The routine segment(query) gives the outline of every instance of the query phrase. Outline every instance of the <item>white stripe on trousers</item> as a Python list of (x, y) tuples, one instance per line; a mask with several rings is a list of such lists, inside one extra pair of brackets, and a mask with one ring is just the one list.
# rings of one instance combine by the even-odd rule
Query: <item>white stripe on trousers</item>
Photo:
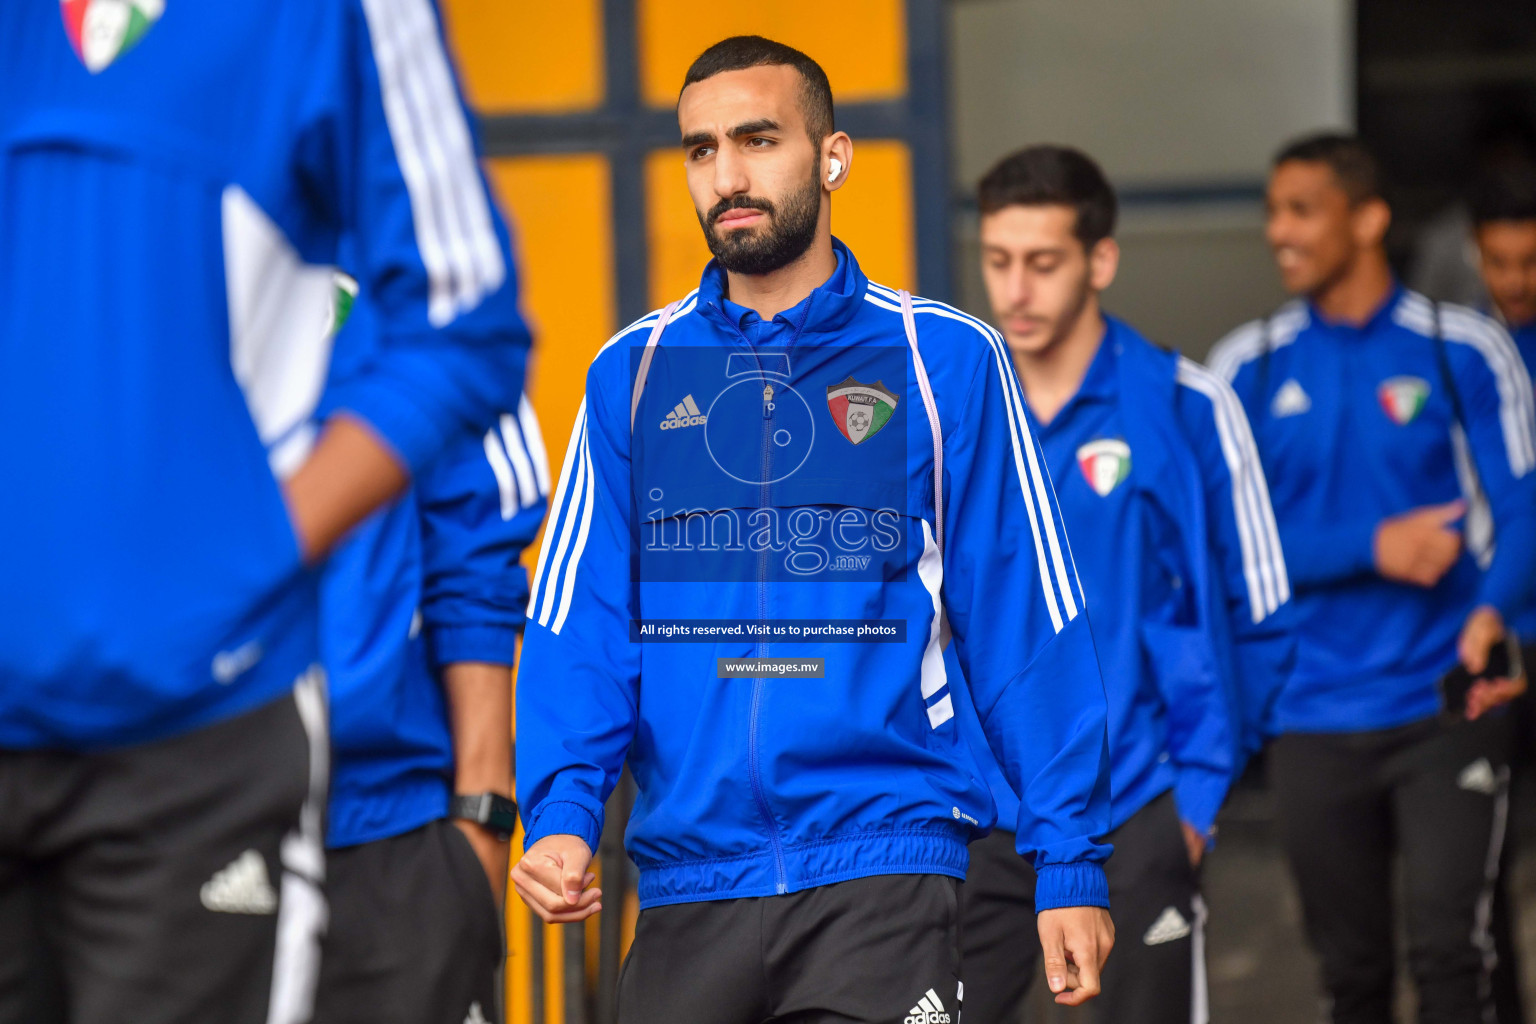
[(322, 889), (325, 872), (323, 817), (329, 790), (329, 748), (325, 675), (319, 666), (313, 666), (296, 681), (293, 698), (309, 742), (310, 779), (308, 795), (301, 809), (298, 825), (283, 838), (280, 855), (282, 871), (272, 983), (267, 1024), (307, 1024), (312, 1017), (320, 964), (320, 943), (328, 924), (328, 906)]
[(1498, 881), (1508, 816), (1509, 767), (1500, 769), (1488, 850), (1485, 862), (1484, 882), (1476, 905), (1472, 941), (1482, 954), (1482, 965), (1478, 985), (1478, 995), (1485, 1024), (1496, 1024), (1496, 1010), (1492, 989), (1492, 975), (1498, 964), (1498, 954), (1491, 931), (1492, 906)]

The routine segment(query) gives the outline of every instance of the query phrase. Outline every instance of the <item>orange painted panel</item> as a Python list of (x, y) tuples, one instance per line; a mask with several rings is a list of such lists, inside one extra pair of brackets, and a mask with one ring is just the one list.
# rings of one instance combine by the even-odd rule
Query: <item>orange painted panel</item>
[(843, 0), (837, 4), (819, 0), (776, 0), (772, 4), (753, 0), (638, 0), (637, 9), (642, 94), (645, 102), (655, 107), (672, 108), (687, 68), (704, 49), (722, 39), (739, 34), (760, 34), (800, 49), (817, 61), (826, 71), (838, 103), (900, 98), (907, 91), (905, 3), (901, 0)]
[(916, 288), (914, 208), (910, 150), (904, 142), (889, 140), (855, 140), (852, 167), (846, 184), (834, 194), (832, 209), (832, 232), (851, 248), (865, 273), (873, 280), (893, 288)]
[[(487, 162), (487, 172), (502, 207), (511, 220), (524, 314), (532, 327), (536, 345), (527, 390), (542, 427), (551, 473), (557, 475), (583, 391), (586, 371), (593, 356), (615, 329), (610, 171), (606, 157), (592, 154), (495, 159)], [(508, 1024), (559, 1024), (564, 1018), (561, 928), (543, 926), (510, 891), (506, 917), (509, 951), (506, 976)], [(543, 929), (545, 1020), (531, 1019), (533, 972), (527, 953), (530, 929)], [(537, 544), (524, 553), (530, 567), (537, 557)], [(520, 829), (512, 848), (521, 850)]]
[(558, 3), (529, 0), (442, 0), (445, 25), (468, 101), (482, 113), (558, 112), (591, 109), (601, 104), (604, 96), (604, 56), (601, 0), (562, 0)]
[(682, 149), (654, 150), (647, 155), (644, 171), (648, 241), (650, 306), (655, 308), (681, 297), (695, 287), (704, 266), (710, 258), (692, 201), (687, 190)]
[[(834, 234), (849, 245), (865, 272), (873, 279), (891, 287), (911, 289), (915, 284), (914, 219), (910, 151), (904, 142), (885, 140), (855, 140), (853, 165), (846, 183), (832, 198), (832, 226)], [(648, 153), (645, 170), (650, 269), (649, 290), (652, 307), (658, 307), (693, 290), (710, 256), (687, 189), (681, 151), (668, 149)]]
[(605, 156), (581, 154), (507, 158), (487, 162), (489, 175), (501, 202), (511, 216), (525, 312), (534, 331), (535, 351), (529, 374), (528, 393), (541, 423), (552, 477), (558, 474), (583, 391), (586, 371), (595, 353), (615, 331), (615, 306), (610, 175)]

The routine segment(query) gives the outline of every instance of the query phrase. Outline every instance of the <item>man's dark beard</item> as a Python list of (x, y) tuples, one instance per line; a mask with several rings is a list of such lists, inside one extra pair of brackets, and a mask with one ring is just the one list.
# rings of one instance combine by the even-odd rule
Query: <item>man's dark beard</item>
[[(800, 258), (814, 241), (819, 217), (820, 201), (819, 160), (807, 185), (787, 196), (779, 207), (765, 199), (742, 195), (723, 200), (699, 218), (710, 252), (728, 272), (748, 275), (762, 275), (778, 270)], [(756, 209), (766, 214), (769, 221), (768, 229), (737, 229), (723, 236), (716, 231), (715, 224), (720, 216), (731, 209)]]

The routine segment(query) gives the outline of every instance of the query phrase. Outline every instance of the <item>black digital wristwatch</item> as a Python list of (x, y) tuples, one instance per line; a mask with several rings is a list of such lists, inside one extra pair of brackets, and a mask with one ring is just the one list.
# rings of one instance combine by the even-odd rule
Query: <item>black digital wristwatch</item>
[(496, 793), (487, 792), (473, 795), (455, 794), (450, 801), (450, 818), (470, 821), (480, 825), (489, 831), (500, 841), (510, 841), (516, 826), (517, 808), (515, 802), (507, 797)]

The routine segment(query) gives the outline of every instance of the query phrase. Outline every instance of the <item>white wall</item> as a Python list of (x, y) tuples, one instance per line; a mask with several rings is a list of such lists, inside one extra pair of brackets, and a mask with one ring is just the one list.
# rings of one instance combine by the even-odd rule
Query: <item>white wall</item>
[(974, 183), (995, 159), (1021, 144), (1049, 141), (1077, 145), (1094, 154), (1116, 181), (1133, 185), (1244, 180), (1260, 177), (1279, 140), (1316, 127), (1348, 125), (1353, 108), (1352, 4), (1345, 0), (954, 0), (951, 5), (951, 54), (956, 166), (960, 182)]
[[(1199, 356), (1229, 327), (1264, 312), (1283, 298), (1262, 235), (1262, 206), (1256, 198), (1232, 200), (1230, 188), (1260, 192), (1273, 152), (1287, 139), (1317, 128), (1349, 126), (1353, 118), (1353, 0), (950, 0), (952, 156), (956, 189), (967, 193), (995, 159), (1026, 144), (1052, 142), (1078, 146), (1097, 158), (1125, 199), (1118, 236), (1125, 253), (1119, 279), (1106, 295), (1106, 305), (1164, 343)], [(955, 238), (961, 304), (983, 314), (973, 216), (959, 221)], [(1144, 196), (1150, 188), (1166, 194), (1154, 204)], [(1212, 185), (1230, 192), (1210, 196)]]

